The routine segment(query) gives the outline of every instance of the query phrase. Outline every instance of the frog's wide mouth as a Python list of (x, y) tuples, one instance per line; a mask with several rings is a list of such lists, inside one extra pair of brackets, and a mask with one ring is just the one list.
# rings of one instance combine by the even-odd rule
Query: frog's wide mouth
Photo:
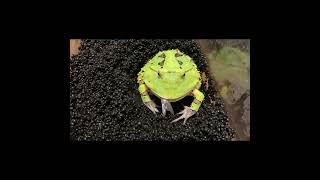
[(191, 94), (192, 91), (191, 91), (188, 93), (187, 93), (184, 95), (178, 98), (169, 98), (163, 97), (159, 95), (153, 91), (152, 90), (152, 89), (149, 90), (153, 93), (152, 94), (156, 96), (160, 99), (164, 99), (169, 101), (170, 102), (174, 102), (178, 101)]
[(163, 69), (158, 69), (154, 67), (151, 67), (150, 69), (158, 73), (181, 73), (179, 74), (183, 73), (182, 74), (187, 72), (191, 70), (193, 68), (191, 67), (187, 69), (182, 70), (182, 69), (169, 70)]

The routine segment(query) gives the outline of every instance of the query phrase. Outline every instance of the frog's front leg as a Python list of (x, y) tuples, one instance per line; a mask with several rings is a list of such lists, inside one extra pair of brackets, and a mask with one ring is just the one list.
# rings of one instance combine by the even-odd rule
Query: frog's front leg
[(140, 84), (138, 89), (141, 95), (142, 100), (145, 105), (155, 114), (157, 113), (155, 112), (159, 112), (156, 107), (156, 105), (151, 99), (149, 95), (147, 90), (148, 90), (145, 84)]
[(193, 95), (195, 99), (193, 101), (191, 105), (191, 107), (185, 106), (185, 109), (177, 114), (183, 114), (180, 117), (172, 121), (172, 122), (176, 122), (182, 119), (184, 119), (183, 125), (184, 123), (185, 125), (186, 120), (190, 117), (194, 115), (198, 110), (204, 98), (204, 96), (202, 92), (201, 92), (197, 89), (196, 89), (192, 91), (192, 97)]

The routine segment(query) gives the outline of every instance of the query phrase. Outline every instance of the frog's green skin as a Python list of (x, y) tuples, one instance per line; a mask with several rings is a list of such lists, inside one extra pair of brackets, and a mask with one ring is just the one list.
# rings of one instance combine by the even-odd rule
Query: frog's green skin
[(173, 110), (171, 106), (170, 102), (174, 102), (179, 100), (189, 95), (195, 98), (190, 107), (185, 106), (185, 109), (179, 113), (183, 115), (171, 122), (175, 122), (184, 118), (184, 124), (189, 117), (195, 114), (198, 110), (204, 98), (203, 93), (199, 91), (201, 84), (201, 77), (196, 65), (190, 57), (176, 49), (174, 50), (160, 51), (150, 60), (148, 61), (138, 74), (139, 91), (141, 95), (142, 100), (147, 107), (154, 113), (158, 112), (155, 103), (150, 99), (149, 94), (152, 94), (160, 98), (162, 103), (162, 112), (164, 116), (167, 110), (173, 114)]

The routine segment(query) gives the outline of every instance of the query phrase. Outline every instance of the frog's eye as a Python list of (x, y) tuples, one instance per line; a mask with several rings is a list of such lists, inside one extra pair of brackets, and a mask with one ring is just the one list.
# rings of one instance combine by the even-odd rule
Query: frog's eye
[(163, 66), (164, 64), (164, 60), (163, 60), (157, 64), (160, 66)]

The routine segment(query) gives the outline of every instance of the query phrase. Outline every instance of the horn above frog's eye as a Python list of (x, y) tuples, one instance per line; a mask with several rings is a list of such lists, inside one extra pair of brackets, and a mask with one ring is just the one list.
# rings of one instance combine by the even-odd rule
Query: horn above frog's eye
[(184, 55), (181, 53), (177, 53), (176, 52), (175, 57), (179, 57)]
[(159, 58), (165, 58), (165, 54), (163, 52), (162, 54), (157, 57), (161, 57)]

